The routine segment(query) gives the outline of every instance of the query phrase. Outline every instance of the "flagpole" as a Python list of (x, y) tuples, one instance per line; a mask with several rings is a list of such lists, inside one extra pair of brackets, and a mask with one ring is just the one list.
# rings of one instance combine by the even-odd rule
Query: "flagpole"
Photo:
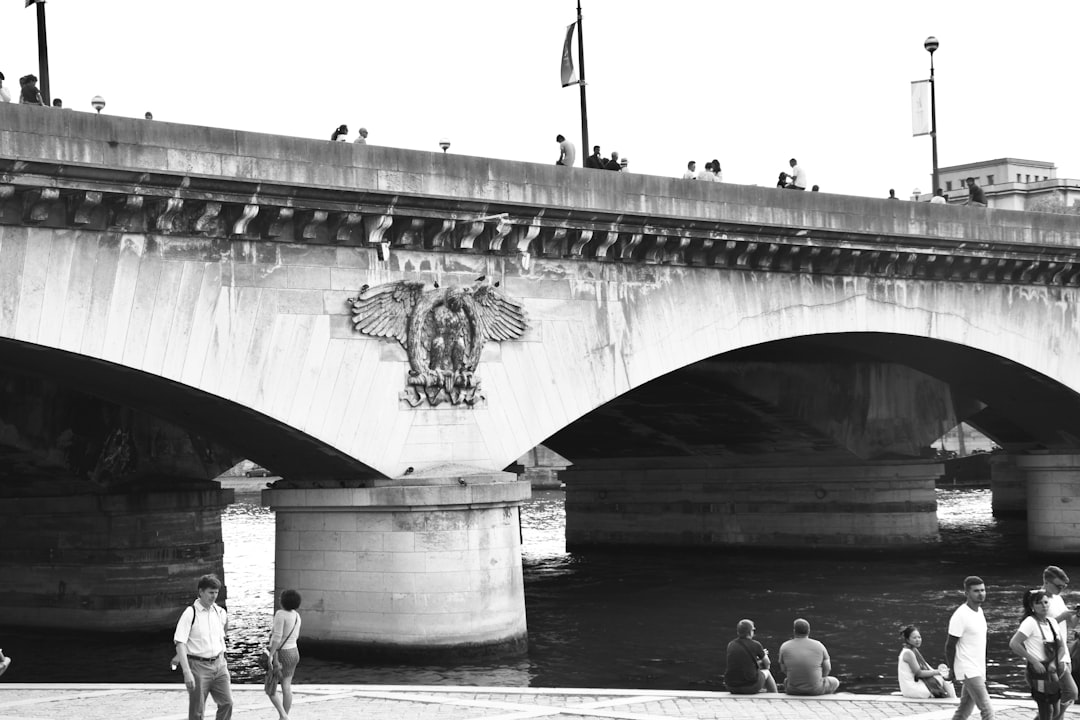
[(578, 0), (577, 5), (578, 40), (579, 60), (579, 81), (582, 131), (582, 142), (581, 155), (583, 166), (590, 153), (588, 134), (587, 107), (586, 97), (585, 66), (583, 43), (583, 30), (581, 2)]
[(45, 106), (51, 106), (48, 58), (45, 11), (45, 0), (36, 0), (38, 49), (40, 81), (39, 89)]

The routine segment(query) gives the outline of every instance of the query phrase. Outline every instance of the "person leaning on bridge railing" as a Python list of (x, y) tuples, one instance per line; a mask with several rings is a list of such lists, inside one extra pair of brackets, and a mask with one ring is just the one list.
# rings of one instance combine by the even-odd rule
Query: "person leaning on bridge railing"
[(11, 665), (12, 659), (4, 655), (2, 649), (0, 649), (0, 675), (3, 675)]

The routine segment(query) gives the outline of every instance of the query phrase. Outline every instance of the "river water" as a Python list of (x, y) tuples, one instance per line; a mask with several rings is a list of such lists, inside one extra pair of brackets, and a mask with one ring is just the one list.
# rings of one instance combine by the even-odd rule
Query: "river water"
[[(889, 557), (853, 557), (759, 554), (736, 551), (611, 551), (568, 554), (565, 550), (563, 492), (538, 490), (522, 508), (523, 559), (529, 638), (528, 656), (505, 661), (462, 665), (393, 665), (355, 664), (304, 655), (295, 677), (298, 683), (437, 684), (723, 690), (724, 649), (741, 617), (754, 619), (758, 638), (775, 657), (796, 616), (811, 621), (813, 635), (828, 646), (842, 690), (883, 693), (894, 692), (899, 629), (910, 622), (922, 627), (924, 656), (933, 666), (942, 661), (948, 617), (962, 599), (962, 579), (969, 574), (982, 575), (988, 586), (989, 676), (992, 694), (1027, 696), (1019, 661), (1008, 652), (1008, 641), (1019, 622), (1021, 590), (1039, 584), (1042, 565), (1027, 558), (1023, 522), (998, 521), (991, 516), (989, 490), (938, 490), (941, 549)], [(4, 682), (180, 682), (179, 676), (169, 671), (170, 639), (162, 636), (90, 637), (2, 628), (0, 645), (15, 661)], [(229, 656), (235, 682), (255, 682), (260, 677), (251, 660), (254, 648), (264, 641), (273, 605), (274, 515), (260, 505), (258, 492), (239, 492), (223, 518), (228, 605), (232, 616)]]

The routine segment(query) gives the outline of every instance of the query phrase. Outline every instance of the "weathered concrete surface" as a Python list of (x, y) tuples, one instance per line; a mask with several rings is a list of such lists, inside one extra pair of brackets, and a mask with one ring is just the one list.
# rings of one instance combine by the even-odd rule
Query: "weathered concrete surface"
[(232, 491), (206, 488), (52, 496), (5, 497), (0, 504), (0, 573), (4, 577), (5, 592), (0, 595), (0, 614), (5, 624), (86, 631), (123, 632), (160, 630), (175, 624), (178, 609), (190, 601), (195, 578), (212, 571), (224, 579), (221, 510), (232, 501)]
[(651, 546), (786, 548), (846, 550), (890, 550), (934, 545), (938, 540), (934, 482), (943, 469), (939, 463), (916, 462), (837, 466), (822, 465), (734, 467), (710, 464), (707, 458), (649, 458), (612, 458), (576, 465), (562, 473), (566, 483), (567, 549), (618, 545)]
[(819, 230), (871, 237), (904, 237), (914, 246), (944, 240), (966, 243), (995, 243), (1072, 248), (1080, 244), (1080, 227), (1074, 217), (1056, 214), (977, 210), (961, 206), (942, 206), (820, 193), (780, 193), (771, 188), (720, 183), (689, 183), (673, 178), (626, 173), (598, 173), (580, 169), (442, 153), (277, 136), (241, 131), (71, 112), (61, 113), (8, 103), (0, 108), (0, 157), (24, 161), (47, 160), (111, 171), (127, 169), (133, 181), (139, 171), (185, 177), (233, 178), (251, 181), (251, 192), (259, 192), (259, 185), (286, 185), (304, 189), (342, 189), (378, 193), (390, 200), (418, 196), (451, 200), (447, 208), (456, 211), (520, 205), (559, 211), (586, 209), (596, 214), (679, 218), (687, 228), (706, 227), (713, 221), (783, 229), (809, 236)]
[[(139, 371), (141, 384), (155, 376), (189, 392), (183, 410), (195, 425), (217, 425), (240, 441), (239, 452), (282, 474), (311, 472), (312, 463), (326, 466), (323, 474), (363, 476), (372, 469), (391, 477), (448, 462), (496, 471), (589, 411), (655, 378), (710, 357), (763, 343), (818, 334), (877, 333), (924, 338), (981, 350), (1072, 389), (1080, 387), (1076, 289), (747, 273), (738, 271), (535, 259), (528, 271), (503, 258), (397, 253), (383, 266), (372, 266), (372, 250), (272, 244), (270, 264), (254, 262), (242, 241), (220, 254), (206, 240), (126, 236), (123, 244), (101, 234), (0, 226), (0, 267), (17, 269), (0, 288), (0, 336)], [(502, 286), (528, 309), (532, 329), (523, 340), (489, 345), (478, 370), (488, 402), (470, 411), (447, 406), (411, 408), (398, 401), (408, 370), (404, 351), (395, 343), (360, 336), (350, 329), (345, 299), (361, 285), (416, 277), (414, 267), (430, 268), (418, 276), (463, 285), (481, 274), (502, 279)], [(1042, 442), (1066, 447), (1069, 440), (1049, 428)], [(282, 452), (284, 437), (304, 454)], [(1037, 408), (1028, 407), (1033, 423), (1041, 422)]]
[(276, 513), (275, 585), (278, 591), (293, 587), (304, 597), (304, 642), (319, 645), (324, 652), (337, 650), (350, 656), (373, 655), (396, 657), (451, 655), (458, 659), (467, 654), (518, 654), (527, 648), (518, 505), (530, 495), (527, 481), (510, 481), (501, 473), (485, 478), (472, 476), (452, 485), (337, 489), (265, 489), (264, 500)]
[(1034, 454), (1015, 457), (1016, 471), (1023, 473), (1027, 498), (1028, 546), (1031, 552), (1051, 556), (1080, 554), (1080, 454)]

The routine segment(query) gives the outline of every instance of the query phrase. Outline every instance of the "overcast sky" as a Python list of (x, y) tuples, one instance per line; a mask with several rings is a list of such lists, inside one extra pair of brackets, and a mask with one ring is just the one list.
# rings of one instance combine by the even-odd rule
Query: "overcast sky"
[[(850, 1), (582, 0), (590, 142), (629, 158), (629, 171), (679, 177), (689, 160), (720, 159), (725, 181), (772, 186), (793, 155), (822, 191), (884, 197), (891, 187), (902, 197), (930, 188), (931, 138), (911, 136), (910, 82), (930, 76), (924, 38), (933, 34), (941, 42), (936, 58), (940, 166), (1011, 156), (1055, 162), (1059, 177), (1080, 177), (1076, 41), (1080, 2)], [(338, 124), (369, 128), (371, 143), (432, 151), (445, 136), (455, 153), (549, 163), (557, 158), (557, 132), (581, 145), (578, 89), (560, 87), (560, 57), (565, 29), (576, 17), (576, 0), (305, 0), (48, 0), (47, 7), (52, 94), (76, 110), (91, 112), (90, 97), (104, 95), (107, 114), (140, 117), (149, 109), (158, 120), (327, 139)], [(23, 0), (0, 0), (0, 68), (14, 94), (20, 75), (38, 72), (34, 7), (24, 8)]]

